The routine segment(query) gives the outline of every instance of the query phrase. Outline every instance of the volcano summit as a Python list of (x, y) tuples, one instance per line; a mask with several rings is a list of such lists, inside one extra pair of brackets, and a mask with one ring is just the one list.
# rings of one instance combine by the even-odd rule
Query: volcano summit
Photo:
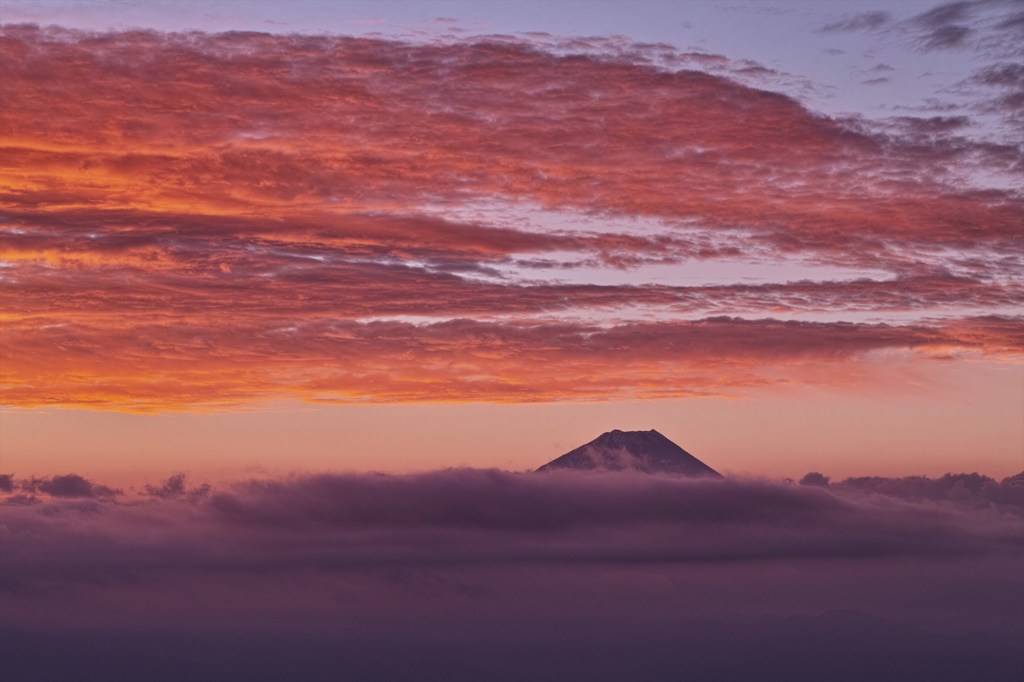
[(538, 468), (537, 472), (568, 469), (581, 470), (641, 471), (648, 473), (669, 473), (697, 477), (721, 477), (721, 475), (654, 429), (647, 431), (630, 431), (612, 430)]

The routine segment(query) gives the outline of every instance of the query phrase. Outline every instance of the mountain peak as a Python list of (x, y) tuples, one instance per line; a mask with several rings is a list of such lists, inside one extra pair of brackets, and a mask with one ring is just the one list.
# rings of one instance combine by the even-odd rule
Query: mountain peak
[(537, 471), (547, 471), (563, 469), (584, 470), (609, 470), (613, 471), (630, 470), (651, 473), (670, 473), (691, 476), (721, 477), (717, 472), (654, 429), (646, 431), (624, 431), (617, 429), (602, 434), (595, 439), (541, 466)]

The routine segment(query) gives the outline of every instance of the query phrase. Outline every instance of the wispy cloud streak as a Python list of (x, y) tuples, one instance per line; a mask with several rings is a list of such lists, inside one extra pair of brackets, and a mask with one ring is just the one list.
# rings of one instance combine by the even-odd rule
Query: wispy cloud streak
[(821, 362), (837, 364), (828, 382), (854, 381), (856, 363), (841, 371), (840, 365), (875, 351), (917, 351), (941, 357), (964, 351), (1016, 358), (1022, 349), (1022, 323), (1012, 318), (981, 318), (940, 326), (904, 326), (710, 318), (695, 321), (631, 323), (608, 327), (569, 323), (482, 322), (465, 319), (423, 325), (402, 322), (302, 321), (264, 317), (250, 322), (233, 320), (221, 326), (153, 323), (122, 327), (90, 324), (8, 325), (5, 341), (10, 366), (6, 398), (19, 405), (76, 404), (151, 410), (170, 404), (226, 405), (279, 394), (331, 401), (466, 401), (526, 402), (564, 399), (665, 398), (726, 394), (739, 389), (781, 383), (825, 380), (817, 369)]

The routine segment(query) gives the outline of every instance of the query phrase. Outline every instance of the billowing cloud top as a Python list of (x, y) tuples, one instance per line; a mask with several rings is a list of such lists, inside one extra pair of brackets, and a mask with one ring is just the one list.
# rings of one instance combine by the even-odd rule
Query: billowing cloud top
[[(893, 352), (945, 358), (965, 354), (1020, 358), (1024, 198), (1005, 181), (1022, 170), (1019, 146), (968, 137), (966, 117), (902, 118), (881, 122), (824, 117), (778, 91), (781, 76), (756, 64), (620, 40), (493, 37), (439, 42), (241, 33), (85, 32), (9, 24), (0, 39), (3, 194), (3, 400), (12, 406), (75, 405), (137, 410), (233, 405), (278, 395), (330, 401), (519, 401), (729, 394), (752, 386), (820, 380), (822, 363), (833, 363), (832, 381), (855, 373), (849, 361)], [(879, 13), (842, 22), (830, 30), (872, 29), (887, 19)], [(735, 275), (746, 266), (769, 273), (752, 283)]]
[(929, 479), (855, 479), (825, 486), (614, 473), (523, 474), (464, 469), (409, 475), (304, 475), (203, 488), (177, 475), (134, 496), (101, 493), (105, 487), (73, 475), (16, 482), (20, 491), (0, 506), (0, 587), (6, 667), (32, 679), (53, 679), (77, 668), (169, 680), (198, 665), (195, 679), (272, 679), (301, 672), (304, 679), (335, 679), (340, 668), (352, 679), (421, 679), (423, 666), (458, 681), (500, 668), (508, 679), (549, 679), (552, 664), (587, 673), (588, 679), (621, 679), (631, 669), (699, 672), (705, 680), (733, 680), (738, 672), (781, 671), (888, 669), (926, 671), (930, 679), (955, 680), (972, 671), (992, 680), (1011, 680), (1020, 663), (1021, 548), (1024, 541), (1024, 488), (1020, 475), (998, 482), (975, 474)]

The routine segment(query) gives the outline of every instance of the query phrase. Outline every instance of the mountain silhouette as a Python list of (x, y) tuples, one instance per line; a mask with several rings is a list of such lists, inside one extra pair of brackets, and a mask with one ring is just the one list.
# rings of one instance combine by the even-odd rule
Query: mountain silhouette
[(612, 430), (540, 467), (535, 471), (570, 470), (584, 470), (641, 471), (649, 473), (669, 473), (690, 476), (721, 477), (721, 475), (654, 429), (647, 431), (630, 431)]

